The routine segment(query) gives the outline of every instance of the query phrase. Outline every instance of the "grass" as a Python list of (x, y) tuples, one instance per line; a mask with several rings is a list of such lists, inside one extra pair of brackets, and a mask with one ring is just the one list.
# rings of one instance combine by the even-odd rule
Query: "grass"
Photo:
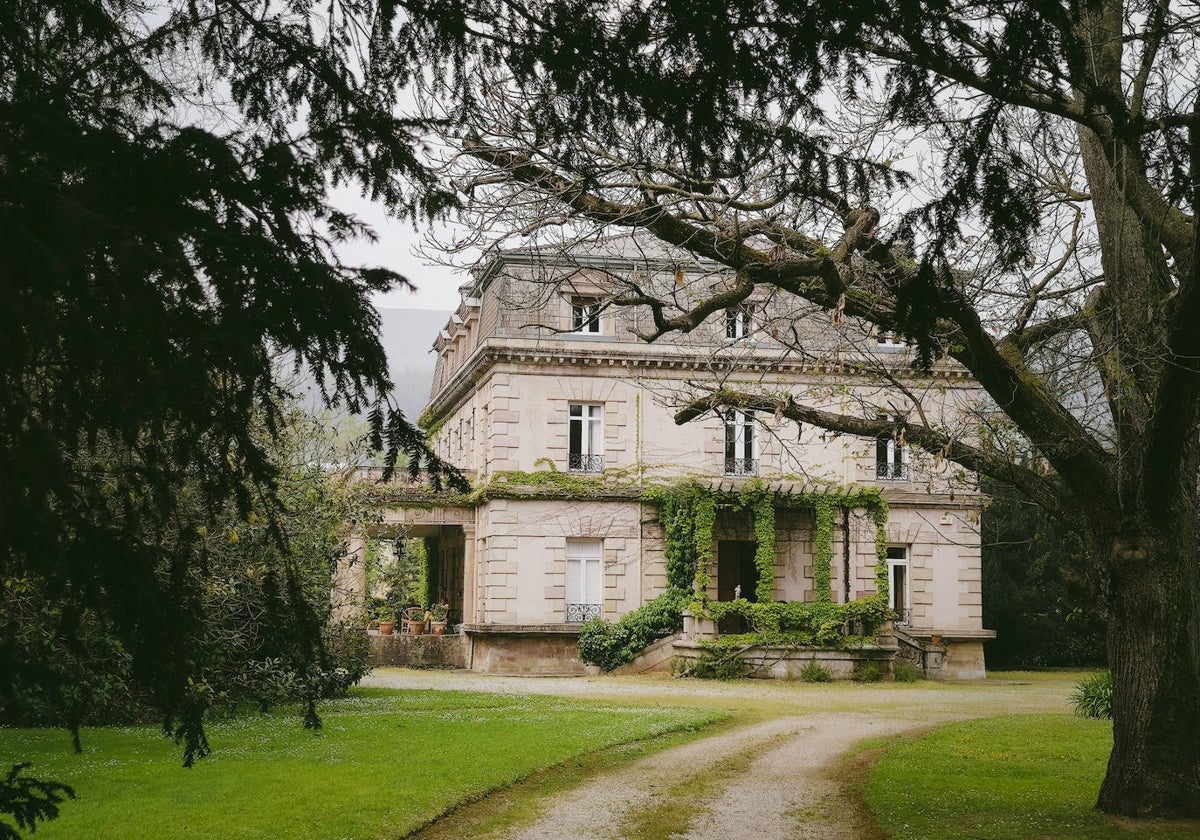
[(0, 756), (34, 763), (32, 774), (72, 784), (79, 800), (64, 804), (60, 819), (38, 826), (38, 840), (66, 838), (164, 840), (207, 836), (244, 840), (268, 839), (372, 840), (404, 836), (460, 804), (508, 786), (539, 771), (614, 746), (700, 728), (727, 716), (717, 711), (675, 707), (658, 708), (550, 697), (427, 691), (358, 690), (348, 698), (323, 705), (324, 728), (316, 734), (303, 730), (295, 714), (245, 715), (212, 723), (208, 733), (215, 753), (189, 770), (180, 766), (180, 750), (154, 727), (86, 729), (83, 755), (71, 754), (68, 735), (58, 730), (0, 729)]
[(1111, 745), (1111, 722), (1045, 714), (995, 717), (942, 726), (917, 739), (866, 745), (885, 749), (869, 772), (864, 797), (881, 828), (894, 840), (954, 840), (1035, 840), (1043, 837), (1058, 840), (1183, 840), (1200, 836), (1200, 822), (1117, 824), (1092, 809), (1104, 773)]

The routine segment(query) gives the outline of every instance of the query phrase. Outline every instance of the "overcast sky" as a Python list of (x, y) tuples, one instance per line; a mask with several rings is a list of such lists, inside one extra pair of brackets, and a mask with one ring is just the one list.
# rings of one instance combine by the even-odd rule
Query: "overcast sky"
[(373, 265), (389, 268), (409, 278), (418, 287), (415, 292), (400, 290), (375, 297), (375, 305), (380, 308), (407, 308), (449, 311), (457, 308), (460, 299), (457, 289), (467, 278), (467, 273), (429, 263), (412, 252), (420, 243), (426, 227), (414, 232), (412, 224), (388, 218), (383, 208), (362, 198), (351, 191), (341, 190), (334, 193), (335, 204), (340, 208), (352, 212), (376, 231), (379, 241), (373, 244), (361, 239), (343, 246), (339, 250), (343, 259), (352, 264)]

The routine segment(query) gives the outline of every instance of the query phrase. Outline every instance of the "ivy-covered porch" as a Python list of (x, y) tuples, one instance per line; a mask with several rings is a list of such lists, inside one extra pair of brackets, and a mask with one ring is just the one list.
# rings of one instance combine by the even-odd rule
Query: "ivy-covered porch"
[[(835, 676), (847, 676), (857, 660), (878, 662), (873, 666), (889, 674), (896, 647), (890, 634), (886, 546), (887, 506), (877, 488), (811, 488), (791, 482), (756, 481), (709, 484), (693, 481), (647, 490), (645, 498), (657, 507), (664, 535), (667, 587), (658, 597), (614, 623), (597, 620), (587, 623), (580, 637), (580, 657), (609, 671), (633, 661), (657, 639), (681, 633), (677, 646), (685, 671), (704, 658), (775, 659), (768, 676), (798, 676), (790, 664), (777, 668), (778, 662), (812, 661), (824, 650), (841, 664), (831, 669)], [(857, 544), (865, 537), (869, 554), (866, 586), (859, 582), (863, 569)], [(835, 546), (844, 561), (835, 564)], [(840, 570), (838, 585), (834, 585), (835, 567)], [(796, 551), (803, 541), (803, 557)]]

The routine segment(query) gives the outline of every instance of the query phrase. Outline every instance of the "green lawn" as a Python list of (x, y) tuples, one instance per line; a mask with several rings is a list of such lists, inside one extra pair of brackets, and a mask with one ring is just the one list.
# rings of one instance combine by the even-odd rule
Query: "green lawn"
[(1105, 769), (1111, 744), (1111, 723), (1057, 715), (1022, 715), (983, 719), (945, 726), (915, 740), (901, 742), (889, 748), (870, 770), (864, 795), (877, 821), (893, 840), (1036, 840), (1040, 838), (1059, 840), (1193, 840), (1200, 835), (1200, 823), (1140, 824), (1129, 830), (1108, 821), (1092, 809)]
[(721, 711), (695, 709), (634, 707), (549, 697), (421, 691), (357, 690), (349, 698), (322, 705), (323, 728), (317, 735), (303, 730), (296, 714), (245, 715), (212, 724), (208, 733), (215, 753), (189, 770), (180, 766), (180, 750), (154, 727), (88, 729), (83, 734), (84, 754), (72, 755), (67, 734), (59, 730), (0, 729), (0, 764), (32, 760), (31, 774), (63, 781), (75, 787), (79, 800), (64, 804), (60, 819), (39, 826), (34, 840), (73, 838), (104, 840), (217, 837), (233, 840), (301, 838), (316, 840), (395, 838), (459, 803), (580, 755), (619, 744), (679, 731), (693, 730), (726, 717)]

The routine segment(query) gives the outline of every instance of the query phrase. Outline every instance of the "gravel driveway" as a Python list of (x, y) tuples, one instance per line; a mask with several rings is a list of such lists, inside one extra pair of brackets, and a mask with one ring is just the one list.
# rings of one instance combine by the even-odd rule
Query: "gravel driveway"
[(689, 840), (857, 840), (861, 835), (854, 807), (831, 772), (855, 742), (952, 720), (1018, 712), (1065, 711), (1072, 680), (1040, 678), (953, 684), (813, 685), (766, 681), (727, 683), (647, 677), (561, 678), (502, 677), (470, 673), (381, 669), (363, 684), (382, 687), (457, 690), (631, 700), (634, 696), (657, 702), (750, 711), (761, 721), (673, 747), (600, 774), (539, 804), (535, 819), (491, 836), (508, 840), (558, 840), (584, 838), (603, 840), (640, 836), (638, 817), (648, 808), (662, 808), (671, 788), (702, 776), (721, 761), (741, 755), (745, 759), (738, 771), (703, 779), (712, 789), (701, 807), (683, 807), (671, 829)]

